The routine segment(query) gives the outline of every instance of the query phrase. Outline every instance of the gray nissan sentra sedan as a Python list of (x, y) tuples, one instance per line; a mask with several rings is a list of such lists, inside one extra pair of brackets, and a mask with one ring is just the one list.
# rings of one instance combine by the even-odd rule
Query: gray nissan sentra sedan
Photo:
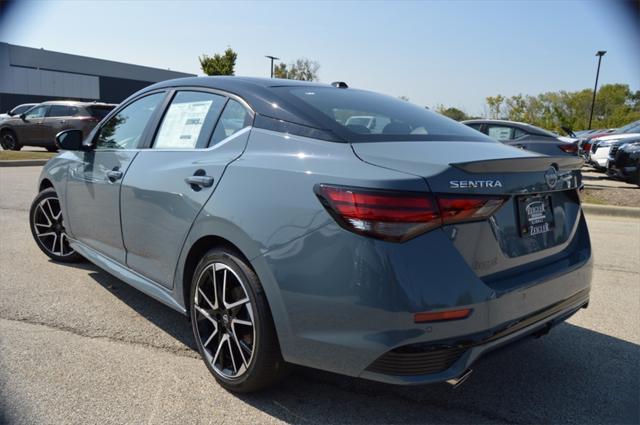
[(136, 93), (109, 114), (84, 141), (79, 130), (58, 133), (57, 142), (64, 151), (45, 165), (30, 213), (31, 230), (38, 245), (52, 260), (69, 262), (87, 259), (113, 275), (190, 318), (197, 345), (208, 368), (222, 386), (235, 391), (254, 391), (277, 381), (292, 363), (393, 384), (418, 384), (447, 381), (456, 385), (468, 377), (471, 365), (485, 353), (528, 336), (541, 335), (588, 304), (592, 267), (589, 236), (579, 197), (581, 159), (569, 156), (544, 156), (509, 147), (434, 112), (391, 97), (347, 87), (343, 82), (330, 85), (283, 80), (230, 77), (200, 77), (161, 82)]

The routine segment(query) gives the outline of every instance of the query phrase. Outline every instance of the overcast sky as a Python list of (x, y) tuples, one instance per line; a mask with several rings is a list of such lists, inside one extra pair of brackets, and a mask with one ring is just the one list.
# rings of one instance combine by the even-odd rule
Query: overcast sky
[(19, 1), (0, 22), (0, 40), (9, 43), (199, 74), (198, 54), (221, 52), (229, 45), (238, 52), (236, 75), (269, 76), (269, 63), (264, 54), (276, 55), (287, 62), (305, 56), (321, 63), (320, 78), (324, 83), (342, 79), (352, 86), (410, 98), (412, 102), (432, 107), (439, 104), (458, 107), (471, 114), (482, 114), (485, 97), (491, 95), (536, 94), (546, 91), (593, 88), (596, 66), (595, 50), (607, 50), (601, 72), (601, 83), (627, 83), (635, 90), (640, 89), (640, 40), (631, 23), (611, 1), (530, 1), (335, 2), (281, 2), (127, 1), (53, 1)]

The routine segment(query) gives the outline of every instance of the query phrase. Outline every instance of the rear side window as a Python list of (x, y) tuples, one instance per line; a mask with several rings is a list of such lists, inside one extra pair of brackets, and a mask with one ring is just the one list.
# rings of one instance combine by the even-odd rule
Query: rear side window
[(468, 123), (464, 125), (466, 125), (478, 131), (481, 131), (482, 123)]
[(68, 107), (64, 105), (51, 105), (47, 114), (48, 117), (59, 117), (68, 116)]
[(225, 103), (226, 97), (204, 92), (180, 91), (174, 97), (163, 118), (152, 148), (159, 149), (177, 149), (200, 148), (205, 147), (218, 117)]
[(127, 106), (107, 121), (100, 129), (96, 141), (96, 149), (135, 149), (144, 133), (146, 127), (154, 112), (164, 98), (165, 92), (149, 95), (135, 101)]
[(114, 106), (90, 106), (86, 108), (91, 116), (99, 120), (101, 120), (109, 114), (114, 108)]
[(329, 128), (346, 140), (357, 142), (380, 141), (441, 140), (491, 141), (485, 136), (466, 126), (427, 109), (403, 100), (388, 96), (366, 91), (350, 89), (340, 89), (329, 87), (279, 87), (273, 88), (308, 115), (316, 117), (320, 128)]
[(513, 139), (513, 128), (508, 126), (494, 125), (487, 125), (487, 132), (488, 136), (494, 139), (499, 140), (508, 140)]
[(231, 136), (240, 130), (250, 125), (250, 116), (247, 110), (238, 102), (230, 98), (219, 120), (211, 141), (210, 146), (213, 146), (226, 138)]

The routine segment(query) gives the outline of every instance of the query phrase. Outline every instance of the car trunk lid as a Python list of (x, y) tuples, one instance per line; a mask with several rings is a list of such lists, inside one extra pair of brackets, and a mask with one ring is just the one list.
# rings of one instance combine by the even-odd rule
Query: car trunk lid
[(455, 224), (442, 227), (459, 251), (478, 275), (482, 277), (517, 268), (560, 253), (567, 247), (576, 231), (580, 217), (580, 203), (577, 190), (581, 184), (580, 168), (583, 162), (580, 158), (569, 156), (553, 157), (531, 153), (497, 143), (451, 142), (386, 142), (353, 144), (353, 150), (360, 159), (370, 164), (405, 172), (423, 177), (431, 190), (439, 196), (456, 197), (483, 195), (504, 196), (504, 205), (488, 220)]

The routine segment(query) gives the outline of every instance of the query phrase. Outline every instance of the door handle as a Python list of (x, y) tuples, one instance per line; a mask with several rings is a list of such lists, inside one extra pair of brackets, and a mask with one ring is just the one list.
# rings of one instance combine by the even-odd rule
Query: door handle
[[(191, 185), (194, 190), (199, 190), (200, 187), (211, 187), (214, 182), (214, 178), (210, 176), (202, 175), (193, 175), (195, 176), (188, 177), (184, 180), (187, 184)], [(199, 189), (195, 189), (196, 186)]]
[(115, 182), (115, 181), (120, 179), (123, 175), (122, 171), (121, 171), (117, 169), (113, 169), (106, 172), (106, 175), (110, 182)]

